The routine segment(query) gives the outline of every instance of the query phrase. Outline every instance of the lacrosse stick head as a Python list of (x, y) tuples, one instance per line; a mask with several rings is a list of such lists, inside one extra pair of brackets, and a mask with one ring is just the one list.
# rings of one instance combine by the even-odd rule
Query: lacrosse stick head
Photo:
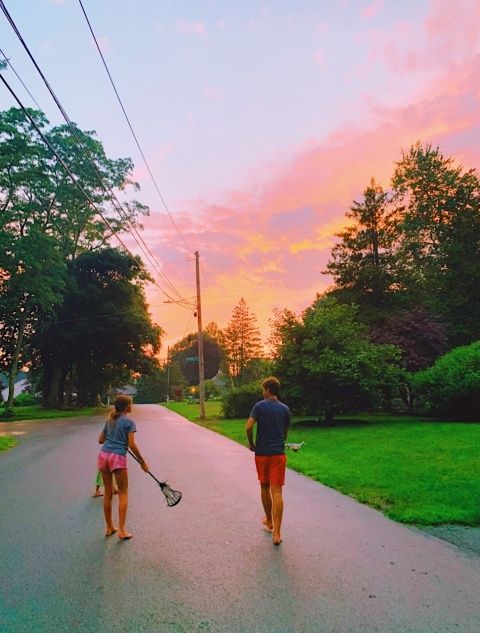
[(182, 493), (178, 491), (174, 490), (165, 482), (161, 482), (160, 485), (161, 490), (165, 497), (168, 507), (172, 507), (178, 504), (182, 497)]

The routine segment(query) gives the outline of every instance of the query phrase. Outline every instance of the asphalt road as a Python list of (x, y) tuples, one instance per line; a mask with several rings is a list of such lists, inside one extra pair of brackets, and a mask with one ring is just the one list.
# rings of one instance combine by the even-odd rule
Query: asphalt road
[(62, 633), (68, 631), (114, 633), (480, 633), (480, 559), (438, 539), (390, 521), (377, 512), (291, 471), (287, 472), (283, 544), (275, 548), (260, 523), (262, 515), (252, 454), (246, 449), (155, 405), (135, 406), (132, 417), (138, 422), (137, 441), (153, 472), (184, 492), (180, 505), (167, 509), (158, 486), (134, 463), (130, 463), (130, 504), (127, 524), (135, 538), (127, 542), (104, 537), (101, 499), (92, 499), (98, 433), (104, 424), (98, 418), (61, 422), (39, 422), (18, 447), (0, 455), (0, 633)]

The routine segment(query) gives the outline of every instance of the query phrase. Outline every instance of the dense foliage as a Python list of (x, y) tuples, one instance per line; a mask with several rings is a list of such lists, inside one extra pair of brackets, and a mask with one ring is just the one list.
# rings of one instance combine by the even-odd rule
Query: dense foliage
[[(141, 288), (146, 276), (140, 263), (116, 254), (106, 246), (113, 234), (139, 225), (139, 218), (149, 210), (135, 200), (125, 202), (121, 214), (110, 190), (139, 187), (131, 178), (133, 164), (129, 158), (112, 159), (106, 156), (103, 146), (93, 132), (64, 126), (51, 127), (42, 112), (32, 110), (28, 111), (95, 206), (91, 204), (71, 179), (35, 130), (22, 110), (12, 108), (0, 113), (0, 366), (9, 373), (9, 394), (7, 407), (13, 403), (15, 377), (20, 367), (29, 366), (36, 370), (38, 386), (45, 388), (45, 403), (63, 405), (77, 393), (79, 403), (89, 401), (108, 384), (129, 378), (131, 371), (142, 365), (138, 357), (143, 354), (144, 342), (157, 349), (159, 332), (149, 321)], [(138, 338), (124, 335), (122, 319), (117, 318), (123, 304), (129, 309), (134, 304), (140, 326)], [(112, 290), (117, 269), (124, 280), (123, 291), (117, 296), (103, 297), (102, 282)], [(126, 347), (121, 360), (113, 343), (114, 338), (118, 345), (139, 344), (135, 352)], [(88, 255), (96, 259), (90, 271), (97, 271), (88, 283)], [(99, 314), (104, 311), (117, 314), (109, 321)], [(86, 160), (81, 144), (87, 151), (96, 168)]]
[(357, 321), (357, 308), (352, 305), (344, 305), (330, 297), (319, 298), (297, 320), (287, 313), (284, 322), (277, 322), (280, 344), (276, 352), (276, 373), (284, 386), (282, 392), (286, 400), (294, 409), (297, 414), (303, 412), (325, 415), (327, 421), (332, 421), (334, 413), (378, 408), (389, 401), (398, 385), (402, 371), (399, 366), (400, 353), (394, 346), (373, 344), (369, 341), (367, 328)]
[(259, 383), (255, 383), (247, 384), (233, 389), (225, 393), (222, 398), (222, 408), (223, 416), (228, 419), (241, 418), (247, 419), (255, 402), (262, 400), (262, 390)]
[(427, 403), (435, 414), (454, 420), (480, 421), (480, 340), (466, 346), (457, 347), (438, 359), (433, 366), (415, 375), (414, 382), (416, 388), (426, 399)]

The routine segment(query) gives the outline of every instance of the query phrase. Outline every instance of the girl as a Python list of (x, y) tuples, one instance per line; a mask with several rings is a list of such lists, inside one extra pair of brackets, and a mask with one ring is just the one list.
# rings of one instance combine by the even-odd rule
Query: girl
[[(132, 538), (132, 534), (125, 530), (125, 524), (128, 501), (128, 480), (126, 454), (128, 447), (133, 452), (140, 462), (142, 468), (146, 473), (149, 469), (135, 443), (134, 436), (136, 429), (135, 422), (126, 415), (131, 412), (131, 397), (121, 395), (116, 398), (114, 408), (104, 428), (99, 437), (98, 442), (103, 445), (98, 457), (98, 467), (101, 472), (105, 491), (103, 506), (106, 524), (106, 537), (118, 532), (118, 537), (123, 540)], [(112, 495), (113, 491), (112, 478), (114, 472), (119, 494), (119, 528), (114, 526), (112, 520)]]

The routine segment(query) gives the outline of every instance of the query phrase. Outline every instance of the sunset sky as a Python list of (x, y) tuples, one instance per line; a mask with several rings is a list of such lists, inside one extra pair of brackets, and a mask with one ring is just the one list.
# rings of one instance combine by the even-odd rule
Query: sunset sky
[[(467, 167), (480, 168), (480, 0), (277, 0), (265, 3), (248, 0), (137, 0), (83, 0), (122, 98), (169, 209), (189, 248), (201, 252), (204, 322), (215, 320), (223, 328), (242, 295), (257, 316), (265, 340), (269, 334), (268, 322), (273, 306), (301, 311), (332, 281), (321, 274), (352, 199), (359, 199), (372, 175), (388, 189), (394, 161), (416, 140), (433, 143)], [(131, 156), (136, 166), (135, 175), (142, 188), (135, 196), (152, 208), (143, 236), (171, 281), (189, 299), (195, 292), (194, 259), (174, 228), (149, 179), (92, 42), (77, 0), (4, 0), (7, 7), (71, 118), (83, 129), (96, 130), (110, 157)], [(0, 19), (0, 45), (54, 125), (60, 122), (60, 115), (4, 18)], [(195, 329), (192, 312), (166, 303), (157, 287), (149, 287), (148, 296), (155, 319), (166, 331), (164, 346)], [(7, 70), (9, 80), (26, 104), (33, 105), (15, 77)], [(14, 105), (7, 93), (0, 92), (1, 109)]]

